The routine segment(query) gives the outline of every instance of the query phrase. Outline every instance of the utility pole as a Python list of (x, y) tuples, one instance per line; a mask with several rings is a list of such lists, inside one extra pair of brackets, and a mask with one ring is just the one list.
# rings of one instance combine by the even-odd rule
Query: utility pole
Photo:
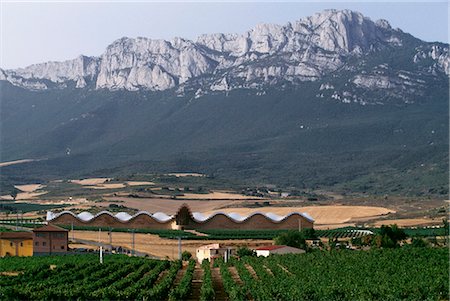
[(112, 254), (112, 229), (113, 228), (109, 227), (109, 237), (110, 251)]
[(303, 231), (302, 230), (301, 219), (301, 217), (298, 221), (299, 232)]
[(103, 248), (104, 247), (100, 246), (99, 259), (100, 257), (100, 264), (103, 264)]
[(133, 257), (135, 254), (135, 230), (133, 229), (131, 230), (132, 234), (132, 249), (131, 252)]
[(182, 247), (181, 242), (181, 238), (179, 235), (178, 240), (178, 259), (181, 260), (182, 258)]

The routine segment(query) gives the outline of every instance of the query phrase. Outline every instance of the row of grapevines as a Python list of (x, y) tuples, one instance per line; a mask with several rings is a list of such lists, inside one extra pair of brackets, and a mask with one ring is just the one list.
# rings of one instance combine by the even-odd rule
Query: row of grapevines
[(172, 263), (172, 264), (164, 278), (158, 283), (152, 287), (141, 291), (139, 295), (138, 294), (138, 299), (145, 300), (160, 300), (167, 296), (169, 290), (176, 276), (178, 271), (182, 265), (181, 261), (176, 261)]
[[(50, 287), (43, 291), (41, 295), (51, 297), (52, 295), (52, 299), (82, 299), (79, 292), (80, 288), (85, 287), (99, 279), (106, 277), (117, 270), (123, 266), (123, 263), (114, 263), (107, 265), (95, 264), (94, 266), (99, 269), (95, 272), (90, 274), (85, 270), (78, 270), (78, 274), (82, 277), (75, 281), (66, 283), (55, 287)], [(36, 299), (43, 299), (43, 297), (39, 297), (41, 298)]]
[(169, 301), (182, 300), (186, 298), (189, 294), (191, 289), (191, 283), (196, 263), (195, 260), (191, 259), (184, 275), (177, 287), (174, 288), (170, 291), (169, 296)]
[(147, 288), (152, 287), (162, 271), (166, 270), (169, 266), (169, 261), (159, 261), (156, 265), (152, 270), (147, 273), (139, 280), (128, 287), (122, 291), (118, 293), (117, 299), (125, 300), (136, 299), (141, 290)]
[(120, 292), (128, 286), (135, 282), (141, 278), (148, 272), (152, 269), (155, 264), (154, 262), (147, 262), (139, 267), (137, 270), (129, 274), (125, 277), (118, 280), (114, 282), (108, 286), (102, 287), (91, 293), (92, 298), (98, 300), (100, 299), (105, 300), (116, 300)]
[(210, 263), (207, 259), (202, 262), (202, 268), (204, 273), (203, 277), (203, 281), (200, 292), (200, 300), (203, 301), (207, 301), (214, 300), (215, 295), (215, 291), (214, 291), (211, 272)]
[(244, 285), (244, 290), (253, 297), (254, 300), (271, 300), (272, 298), (267, 286), (258, 279), (255, 279), (248, 270), (243, 262), (235, 260), (234, 264)]
[(236, 283), (233, 279), (227, 265), (223, 261), (219, 261), (221, 277), (223, 282), (223, 285), (228, 296), (231, 301), (241, 301), (246, 299), (243, 291)]
[[(418, 300), (433, 300), (448, 299), (449, 280), (448, 271), (448, 253), (447, 249), (405, 248), (385, 249), (362, 252), (343, 251), (337, 252), (315, 252), (299, 255), (274, 256), (270, 258), (258, 259), (259, 264), (267, 266), (273, 273), (272, 285), (282, 286), (282, 299), (301, 300), (305, 299), (326, 300), (352, 300), (356, 299), (369, 300), (397, 300), (401, 299)], [(289, 273), (280, 268), (280, 265), (286, 268)]]

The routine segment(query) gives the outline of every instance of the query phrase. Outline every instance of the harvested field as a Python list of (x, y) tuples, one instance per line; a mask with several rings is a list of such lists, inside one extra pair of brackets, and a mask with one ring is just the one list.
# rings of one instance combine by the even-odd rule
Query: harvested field
[(202, 194), (198, 194), (186, 193), (182, 196), (178, 198), (182, 199), (195, 199), (214, 200), (258, 200), (263, 199), (258, 197), (246, 196), (241, 194), (226, 192), (210, 192), (212, 193)]
[(95, 189), (118, 189), (123, 188), (126, 186), (122, 183), (107, 183), (105, 184), (100, 184), (93, 186), (89, 186), (83, 185), (84, 188)]
[(40, 184), (28, 184), (26, 185), (15, 185), (14, 187), (22, 191), (23, 192), (33, 192), (35, 191), (43, 188), (47, 186)]
[[(38, 197), (47, 193), (47, 191), (43, 191), (39, 192), (22, 192), (17, 194), (16, 199), (17, 200), (25, 200), (34, 199)], [(9, 195), (2, 195), (4, 196), (0, 196), (0, 199), (5, 200), (13, 200), (13, 197)]]
[(97, 185), (102, 184), (109, 180), (111, 180), (111, 178), (87, 178), (89, 179), (75, 180), (70, 180), (71, 183), (73, 183), (81, 185)]
[[(178, 240), (164, 239), (156, 235), (148, 234), (143, 234), (137, 233), (135, 236), (135, 249), (138, 251), (147, 253), (162, 258), (168, 257), (171, 259), (177, 259), (178, 255)], [(182, 240), (182, 251), (186, 250), (190, 252), (195, 256), (197, 247), (207, 244), (218, 243), (233, 247), (244, 245), (246, 245), (251, 248), (255, 248), (263, 245), (272, 244), (272, 240), (210, 240), (206, 241), (196, 240)], [(94, 231), (74, 231), (74, 239), (80, 239), (89, 240), (97, 242), (100, 240), (103, 243), (109, 244), (110, 238), (107, 232), (101, 232), (101, 233)], [(112, 232), (112, 245), (119, 245), (127, 248), (131, 248), (131, 241), (132, 237), (130, 233), (122, 233)], [(68, 237), (72, 237), (71, 233)]]
[(124, 182), (129, 186), (138, 186), (151, 185), (155, 185), (155, 183), (154, 182), (142, 181), (126, 181), (128, 182)]
[(13, 165), (25, 163), (35, 161), (34, 159), (24, 159), (20, 160), (10, 161), (4, 162), (0, 162), (0, 167), (3, 167)]
[(166, 174), (170, 176), (181, 177), (185, 177), (189, 176), (196, 177), (202, 177), (206, 176), (204, 174), (196, 173), (168, 173), (170, 174)]
[(392, 219), (380, 220), (373, 223), (374, 226), (379, 227), (382, 225), (390, 225), (395, 224), (399, 226), (400, 227), (423, 226), (438, 225), (442, 225), (442, 219), (440, 218), (433, 219), (431, 218), (412, 218), (408, 219)]
[[(374, 218), (385, 215), (389, 213), (395, 213), (395, 211), (387, 208), (382, 207), (360, 206), (307, 206), (305, 207), (262, 207), (257, 209), (243, 208), (228, 208), (219, 210), (223, 212), (234, 212), (243, 215), (247, 215), (256, 212), (269, 212), (281, 215), (286, 215), (295, 212), (307, 213), (308, 214), (315, 219), (315, 225), (346, 224), (354, 222), (361, 218), (374, 217)], [(206, 213), (212, 213), (211, 211)]]
[[(105, 200), (114, 201), (121, 201), (121, 204), (127, 207), (133, 208), (150, 212), (163, 212), (167, 214), (175, 214), (181, 206), (185, 203), (190, 207), (192, 211), (197, 211), (201, 212), (215, 210), (224, 206), (231, 205), (234, 203), (230, 200), (212, 200), (208, 201), (204, 200), (181, 200), (166, 198), (168, 199), (154, 198), (141, 198), (119, 197), (104, 197)], [(100, 202), (95, 205), (103, 206), (107, 207), (111, 204), (108, 202)]]
[[(16, 200), (24, 200), (33, 199), (39, 196), (43, 195), (47, 193), (47, 191), (43, 191), (35, 192), (47, 186), (39, 184), (38, 184), (30, 184), (26, 185), (15, 185), (14, 187), (23, 192), (21, 192), (17, 193)], [(13, 200), (13, 197), (9, 195), (2, 195), (4, 196), (0, 196), (0, 199), (5, 200)]]

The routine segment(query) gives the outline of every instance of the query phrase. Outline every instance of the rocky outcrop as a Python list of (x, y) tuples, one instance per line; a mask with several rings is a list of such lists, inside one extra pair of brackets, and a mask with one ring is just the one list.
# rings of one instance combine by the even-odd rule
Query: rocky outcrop
[[(187, 85), (199, 78), (207, 82), (206, 87), (202, 87), (202, 91), (226, 91), (240, 87), (259, 87), (288, 81), (292, 83), (317, 80), (329, 73), (345, 67), (350, 57), (359, 57), (389, 47), (400, 47), (406, 34), (398, 29), (392, 29), (387, 21), (381, 20), (374, 22), (357, 12), (350, 11), (328, 10), (283, 26), (271, 24), (260, 24), (242, 34), (207, 34), (199, 36), (196, 42), (179, 38), (169, 41), (144, 38), (122, 38), (112, 43), (100, 57), (89, 57), (81, 56), (73, 60), (38, 64), (15, 70), (1, 70), (0, 80), (6, 80), (17, 86), (38, 90), (56, 87), (63, 88), (73, 81), (75, 88), (85, 88), (117, 90), (122, 89), (133, 91), (141, 89), (159, 91)], [(418, 49), (411, 61), (418, 63), (430, 58), (437, 65), (430, 71), (437, 72), (441, 70), (449, 74), (449, 63), (448, 46), (441, 44)], [(382, 87), (391, 83), (384, 78), (366, 78), (362, 76), (354, 79), (353, 83), (361, 87)]]

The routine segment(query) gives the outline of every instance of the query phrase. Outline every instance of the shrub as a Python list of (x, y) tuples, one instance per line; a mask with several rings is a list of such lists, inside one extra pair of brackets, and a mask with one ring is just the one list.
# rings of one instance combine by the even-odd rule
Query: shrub
[(183, 251), (182, 254), (182, 259), (183, 261), (187, 261), (192, 258), (192, 254), (188, 251)]

